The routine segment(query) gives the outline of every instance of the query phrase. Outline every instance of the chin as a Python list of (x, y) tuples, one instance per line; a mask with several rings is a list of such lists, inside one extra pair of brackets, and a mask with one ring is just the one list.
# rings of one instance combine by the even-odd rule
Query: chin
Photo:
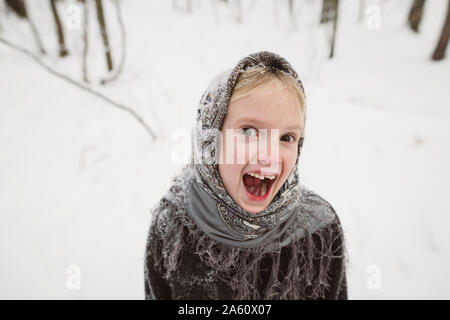
[(242, 208), (248, 212), (253, 213), (255, 214), (260, 212), (264, 210), (268, 206), (266, 206), (262, 208), (254, 208), (243, 206), (241, 206)]

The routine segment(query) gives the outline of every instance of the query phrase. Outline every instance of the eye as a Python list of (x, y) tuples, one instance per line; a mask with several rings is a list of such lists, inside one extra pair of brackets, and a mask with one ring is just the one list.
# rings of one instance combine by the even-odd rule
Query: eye
[[(295, 140), (295, 136), (291, 134), (287, 134), (287, 135), (282, 136), (281, 140), (287, 142), (294, 142)], [(287, 137), (287, 141), (286, 139)]]
[(240, 129), (239, 128), (239, 132), (246, 136), (257, 136), (258, 131), (255, 128), (251, 127), (244, 127)]

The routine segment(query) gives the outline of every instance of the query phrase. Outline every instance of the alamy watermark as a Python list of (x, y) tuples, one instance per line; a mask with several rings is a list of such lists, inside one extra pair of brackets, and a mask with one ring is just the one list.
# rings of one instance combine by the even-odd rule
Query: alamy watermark
[(66, 272), (68, 275), (66, 281), (66, 288), (69, 290), (80, 290), (81, 288), (81, 268), (77, 265), (69, 265), (66, 270)]
[(79, 5), (71, 4), (66, 9), (64, 18), (66, 26), (68, 30), (80, 30), (81, 28), (81, 9)]
[(380, 30), (381, 28), (381, 8), (377, 5), (371, 5), (366, 8), (366, 13), (367, 17), (366, 22), (366, 27), (370, 30)]
[[(225, 135), (221, 130), (215, 129), (205, 129), (198, 135), (186, 129), (178, 129), (173, 131), (171, 138), (174, 145), (171, 151), (171, 159), (173, 163), (182, 164), (192, 160), (194, 164), (256, 164), (259, 162), (264, 162), (275, 167), (279, 164), (280, 148), (279, 138), (280, 134), (280, 129), (258, 129), (258, 136), (248, 136), (236, 131), (235, 129), (225, 129)], [(201, 145), (206, 144), (202, 151), (197, 150), (194, 146), (198, 145), (199, 141)], [(194, 148), (195, 156), (191, 160), (192, 148)], [(197, 152), (203, 152), (199, 155)]]
[(366, 274), (368, 274), (366, 285), (369, 290), (380, 290), (381, 288), (381, 270), (379, 266), (375, 265), (369, 265), (366, 269)]

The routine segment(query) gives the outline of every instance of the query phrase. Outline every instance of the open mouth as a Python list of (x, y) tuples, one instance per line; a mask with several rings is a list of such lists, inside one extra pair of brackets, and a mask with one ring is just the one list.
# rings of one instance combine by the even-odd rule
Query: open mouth
[(243, 175), (243, 183), (247, 192), (247, 194), (251, 200), (255, 200), (259, 201), (264, 200), (267, 198), (276, 179), (276, 175), (268, 176), (260, 176), (257, 174), (249, 173)]

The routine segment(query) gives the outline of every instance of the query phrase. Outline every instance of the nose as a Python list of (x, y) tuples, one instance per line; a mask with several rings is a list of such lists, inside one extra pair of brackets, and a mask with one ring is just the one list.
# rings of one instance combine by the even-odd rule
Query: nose
[(266, 154), (259, 152), (258, 155), (258, 163), (262, 164), (263, 165), (269, 165), (273, 162), (272, 161), (271, 157)]
[(269, 136), (261, 135), (258, 144), (258, 163), (264, 166), (278, 166), (280, 161), (278, 138), (274, 135), (270, 135), (270, 141), (268, 141)]
[(258, 165), (259, 165), (269, 172), (279, 172), (280, 170), (280, 160), (278, 154), (278, 152), (273, 152), (273, 151), (269, 154), (263, 150), (262, 149), (262, 153), (261, 150), (258, 153)]

